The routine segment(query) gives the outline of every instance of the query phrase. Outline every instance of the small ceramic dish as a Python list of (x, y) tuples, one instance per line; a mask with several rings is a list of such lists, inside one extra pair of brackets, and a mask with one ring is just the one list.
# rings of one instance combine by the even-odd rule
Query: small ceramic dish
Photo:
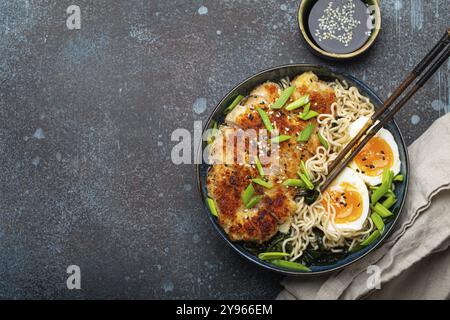
[[(352, 0), (358, 5), (355, 12), (360, 14), (357, 23), (357, 27), (348, 33), (352, 42), (345, 44), (336, 40), (336, 38), (330, 40), (328, 29), (325, 11), (328, 5), (332, 7), (331, 10), (340, 10), (332, 6), (337, 6), (336, 2), (346, 3), (341, 0), (301, 0), (298, 10), (298, 23), (302, 37), (310, 50), (315, 54), (321, 57), (333, 60), (344, 60), (356, 57), (367, 51), (373, 44), (379, 33), (381, 26), (381, 16), (379, 2), (378, 0)], [(335, 20), (331, 23), (337, 24), (336, 29), (341, 27), (340, 21), (337, 21), (333, 12), (331, 12), (328, 20)], [(342, 31), (337, 31), (331, 37), (342, 36)], [(318, 28), (319, 23), (325, 24), (325, 29)], [(313, 23), (315, 25), (314, 30), (310, 30)], [(343, 14), (341, 9), (339, 13), (339, 15)], [(350, 15), (349, 19), (355, 18)]]

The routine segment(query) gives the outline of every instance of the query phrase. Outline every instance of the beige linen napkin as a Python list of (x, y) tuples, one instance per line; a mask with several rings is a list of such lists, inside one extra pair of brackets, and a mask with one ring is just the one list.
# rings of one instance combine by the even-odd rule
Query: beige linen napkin
[[(394, 231), (383, 245), (357, 262), (330, 276), (297, 278), (292, 277), (284, 279), (281, 283), (285, 288), (276, 299), (359, 299), (363, 298), (374, 299), (448, 299), (450, 294), (450, 126), (450, 113), (439, 119), (418, 139), (409, 147), (410, 167), (410, 179), (408, 195), (403, 212)], [(380, 289), (372, 289), (371, 280), (374, 268), (380, 271)]]

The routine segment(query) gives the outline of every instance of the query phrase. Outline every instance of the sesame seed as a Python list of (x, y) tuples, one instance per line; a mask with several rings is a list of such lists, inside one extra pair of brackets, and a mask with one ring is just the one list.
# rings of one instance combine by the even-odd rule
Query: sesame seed
[(355, 11), (355, 3), (351, 0), (349, 0), (341, 6), (333, 7), (334, 2), (330, 1), (322, 16), (318, 19), (319, 23), (318, 29), (315, 30), (315, 35), (319, 41), (334, 39), (340, 42), (345, 46), (348, 46), (353, 39), (353, 30), (362, 22), (354, 17)]

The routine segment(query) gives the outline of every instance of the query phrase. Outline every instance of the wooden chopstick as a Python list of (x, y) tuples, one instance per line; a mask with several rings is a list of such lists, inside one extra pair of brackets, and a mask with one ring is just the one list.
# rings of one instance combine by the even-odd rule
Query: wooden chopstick
[[(425, 59), (421, 61), (407, 78), (395, 91), (381, 108), (382, 112), (376, 112), (372, 118), (368, 121), (364, 127), (355, 138), (350, 141), (349, 143), (333, 162), (330, 172), (321, 188), (323, 192), (348, 164), (362, 149), (365, 145), (387, 122), (391, 120), (394, 116), (408, 101), (429, 79), (448, 58), (450, 55), (450, 28), (439, 42), (430, 52)], [(379, 118), (400, 95), (406, 91), (408, 87), (416, 77), (418, 79), (411, 89), (405, 93), (403, 97), (381, 120)], [(378, 120), (380, 121), (372, 128), (373, 123)], [(422, 76), (422, 74), (427, 67), (428, 69)], [(432, 62), (435, 57), (439, 57), (433, 62)], [(345, 156), (351, 151), (348, 157)], [(389, 105), (386, 107), (386, 102)]]
[(405, 90), (416, 78), (422, 74), (422, 73), (445, 47), (448, 43), (450, 39), (450, 28), (447, 31), (439, 41), (408, 75), (405, 79), (395, 90), (378, 110), (377, 109), (370, 119), (354, 138), (350, 141), (333, 161), (328, 168), (329, 172), (333, 171), (334, 169), (344, 158), (351, 150), (354, 146), (367, 132), (367, 131), (378, 119), (400, 96)]

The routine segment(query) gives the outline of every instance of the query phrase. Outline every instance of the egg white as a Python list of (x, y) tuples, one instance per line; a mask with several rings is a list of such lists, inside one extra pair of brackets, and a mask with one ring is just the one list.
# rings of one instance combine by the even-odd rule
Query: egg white
[(341, 223), (334, 223), (329, 225), (330, 231), (338, 230), (339, 231), (357, 231), (362, 229), (366, 220), (368, 216), (370, 207), (369, 196), (369, 192), (366, 185), (363, 180), (353, 169), (349, 168), (345, 168), (340, 174), (333, 182), (328, 188), (329, 191), (338, 190), (342, 190), (341, 185), (346, 184), (350, 185), (361, 195), (362, 201), (362, 209), (360, 217), (356, 220), (351, 222)]
[[(400, 171), (401, 163), (399, 155), (399, 151), (398, 146), (394, 139), (393, 135), (386, 129), (382, 128), (377, 132), (376, 136), (384, 140), (390, 147), (392, 151), (393, 155), (393, 163), (390, 169), (396, 176)], [(358, 119), (349, 126), (348, 132), (351, 138), (355, 137), (369, 119), (368, 117), (361, 117)], [(364, 174), (360, 172), (357, 172), (366, 183), (370, 185), (375, 186), (381, 184), (382, 180), (382, 174), (375, 176), (371, 176)], [(359, 168), (353, 160), (349, 166), (355, 170)]]

